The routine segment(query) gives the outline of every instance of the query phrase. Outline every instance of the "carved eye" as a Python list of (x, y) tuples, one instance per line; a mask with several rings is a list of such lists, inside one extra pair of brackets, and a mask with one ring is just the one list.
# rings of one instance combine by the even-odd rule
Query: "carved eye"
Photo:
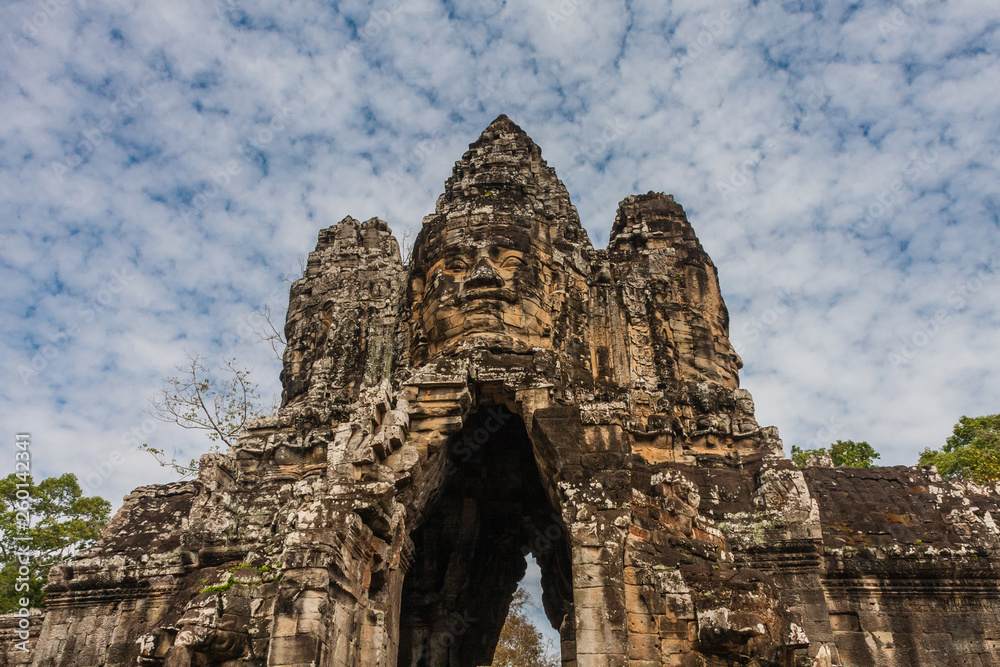
[(469, 264), (464, 260), (460, 258), (451, 258), (446, 261), (446, 269), (450, 271), (459, 271), (468, 270)]
[(502, 268), (511, 269), (515, 269), (525, 265), (525, 262), (519, 257), (515, 256), (511, 256), (505, 259), (504, 259), (501, 265)]

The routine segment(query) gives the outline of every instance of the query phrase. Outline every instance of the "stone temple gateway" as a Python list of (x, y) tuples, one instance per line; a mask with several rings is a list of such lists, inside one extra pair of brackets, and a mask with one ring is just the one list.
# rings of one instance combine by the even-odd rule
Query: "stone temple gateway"
[(663, 193), (631, 196), (621, 201), (606, 250), (593, 248), (563, 185), (527, 134), (501, 115), (457, 162), (432, 215), (426, 216), (407, 265), (385, 221), (345, 219), (321, 233), (304, 275), (290, 290), (281, 410), (254, 424), (229, 454), (203, 456), (197, 480), (135, 489), (94, 547), (51, 572), (47, 613), (30, 656), (7, 651), (2, 664), (181, 667), (469, 667), (489, 664), (513, 594), (531, 556), (541, 565), (544, 611), (559, 635), (566, 667), (1000, 665), (1000, 490), (945, 483), (932, 469), (899, 467), (861, 470), (795, 466), (784, 457), (776, 428), (757, 425), (751, 395), (738, 384), (741, 361), (728, 340), (728, 318), (715, 270), (678, 203)]

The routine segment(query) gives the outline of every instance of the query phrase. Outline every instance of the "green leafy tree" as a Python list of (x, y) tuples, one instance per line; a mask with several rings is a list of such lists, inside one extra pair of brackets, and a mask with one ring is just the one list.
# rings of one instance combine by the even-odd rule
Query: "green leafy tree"
[[(0, 491), (4, 501), (0, 525), (0, 547), (4, 563), (0, 571), (0, 613), (12, 612), (20, 608), (19, 600), (23, 597), (29, 599), (29, 606), (39, 607), (44, 605), (44, 587), (50, 567), (66, 560), (78, 550), (93, 545), (109, 518), (111, 507), (109, 502), (97, 496), (84, 497), (75, 474), (67, 473), (59, 477), (50, 477), (36, 484), (30, 475), (12, 474), (0, 480)], [(22, 565), (29, 569), (26, 577), (20, 571)]]
[(880, 458), (880, 454), (866, 441), (838, 440), (827, 449), (816, 449), (804, 450), (794, 445), (792, 447), (791, 457), (794, 463), (800, 467), (804, 467), (811, 455), (829, 452), (834, 467), (869, 468), (873, 467), (876, 459)]
[(876, 452), (872, 446), (865, 441), (838, 440), (830, 446), (830, 453), (834, 466), (839, 467), (864, 468), (873, 468), (875, 460), (880, 458), (880, 454)]
[(805, 450), (800, 448), (796, 445), (793, 445), (791, 451), (791, 460), (799, 467), (805, 467), (807, 460), (814, 454), (820, 454), (826, 451), (825, 449), (811, 449)]
[(532, 603), (530, 597), (523, 588), (519, 588), (515, 594), (504, 625), (502, 629), (491, 667), (558, 667), (560, 661), (554, 649), (530, 619), (525, 609)]
[(972, 418), (962, 416), (941, 450), (926, 449), (920, 454), (919, 465), (935, 465), (944, 479), (969, 480), (982, 484), (1000, 481), (1000, 414)]

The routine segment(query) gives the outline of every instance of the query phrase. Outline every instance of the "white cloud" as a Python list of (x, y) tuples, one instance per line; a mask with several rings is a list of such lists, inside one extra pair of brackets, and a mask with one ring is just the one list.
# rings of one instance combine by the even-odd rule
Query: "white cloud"
[[(923, 446), (940, 446), (959, 416), (1000, 412), (1000, 359), (997, 355), (1000, 279), (994, 272), (971, 294), (965, 287), (996, 246), (1000, 75), (996, 8), (973, 2), (826, 4), (801, 12), (788, 3), (751, 3), (437, 2), (268, 3), (247, 0), (63, 3), (41, 23), (42, 3), (26, 0), (5, 3), (0, 115), (5, 120), (0, 158), (2, 320), (0, 414), (9, 431), (33, 432), (38, 474), (87, 473), (142, 420), (146, 399), (187, 350), (252, 359), (268, 394), (277, 390), (277, 371), (261, 347), (238, 335), (240, 323), (273, 292), (314, 244), (316, 232), (346, 216), (382, 216), (400, 236), (430, 212), (454, 161), (498, 113), (507, 113), (533, 136), (566, 183), (595, 244), (605, 244), (617, 203), (630, 193), (660, 190), (675, 193), (718, 267), (760, 421), (778, 425), (787, 444), (806, 444), (829, 419), (843, 428), (834, 436), (870, 440), (891, 464), (913, 463)], [(135, 485), (165, 478), (153, 462), (132, 452), (99, 491), (115, 502)], [(948, 321), (898, 369), (888, 359), (941, 308)], [(193, 452), (206, 443), (161, 425), (151, 436)], [(754, 337), (746, 333), (785, 293), (788, 309)], [(135, 275), (102, 303), (115, 270)], [(44, 367), (24, 382), (17, 370), (34, 360)]]

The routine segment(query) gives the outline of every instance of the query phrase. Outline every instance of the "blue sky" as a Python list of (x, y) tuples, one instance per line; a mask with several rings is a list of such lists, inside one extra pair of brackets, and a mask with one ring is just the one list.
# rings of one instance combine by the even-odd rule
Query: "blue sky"
[(346, 216), (385, 218), (400, 237), (431, 211), (453, 163), (494, 117), (505, 112), (532, 136), (565, 183), (596, 246), (605, 246), (617, 203), (628, 194), (655, 190), (675, 194), (718, 267), (734, 343), (744, 359), (743, 385), (754, 394), (759, 422), (778, 426), (786, 445), (821, 446), (837, 439), (868, 439), (888, 464), (912, 464), (923, 447), (941, 445), (959, 416), (1000, 413), (1000, 193), (1000, 37), (1000, 6), (978, 2), (675, 2), (515, 1), (263, 2), (247, 0), (6, 1), (0, 9), (0, 175), (2, 316), (0, 414), (12, 448), (15, 431), (32, 432), (37, 475), (74, 472), (117, 505), (130, 488), (171, 478), (132, 446), (137, 438), (193, 456), (208, 446), (202, 437), (149, 420), (145, 404), (187, 351), (246, 361), (267, 396), (278, 391), (278, 365), (247, 330), (248, 317), (265, 304), (282, 316), (288, 298), (283, 276), (295, 277), (319, 230)]

